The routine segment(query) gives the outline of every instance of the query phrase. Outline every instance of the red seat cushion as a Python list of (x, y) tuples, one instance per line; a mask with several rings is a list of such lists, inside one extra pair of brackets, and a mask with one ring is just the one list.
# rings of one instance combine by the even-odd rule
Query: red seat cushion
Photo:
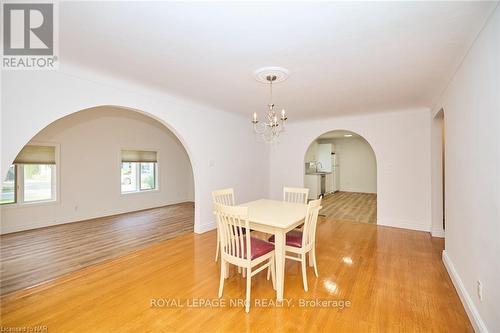
[[(300, 231), (292, 230), (286, 234), (286, 245), (300, 248), (302, 245), (302, 234), (304, 234)], [(269, 242), (275, 243), (274, 242), (274, 240), (275, 236), (273, 235), (269, 238)]]
[[(272, 244), (263, 240), (253, 237), (252, 236), (250, 241), (251, 245), (251, 260), (255, 259), (268, 253), (274, 250), (274, 244)], [(246, 253), (245, 252), (244, 258), (246, 259), (247, 258)], [(246, 240), (244, 244), (246, 250)]]

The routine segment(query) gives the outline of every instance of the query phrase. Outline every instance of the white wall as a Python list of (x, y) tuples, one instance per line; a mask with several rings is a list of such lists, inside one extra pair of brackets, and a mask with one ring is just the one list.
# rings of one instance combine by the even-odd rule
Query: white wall
[(374, 151), (377, 162), (377, 224), (420, 230), (430, 231), (431, 227), (430, 170), (430, 122), (428, 109), (418, 109), (398, 112), (352, 117), (341, 117), (293, 123), (289, 124), (285, 133), (277, 146), (272, 148), (270, 156), (270, 192), (273, 198), (280, 198), (282, 186), (302, 186), (303, 182), (305, 153), (311, 142), (324, 133), (339, 129), (352, 131), (364, 137), (370, 144)]
[[(101, 107), (76, 113), (56, 121), (44, 129), (33, 138), (33, 143), (56, 144), (59, 148), (59, 159), (57, 167), (58, 189), (56, 202), (33, 204), (3, 206), (1, 232), (5, 233), (88, 219), (94, 217), (103, 216), (194, 200), (194, 186), (192, 170), (188, 155), (179, 140), (164, 126), (156, 120), (133, 111), (111, 107)], [(120, 151), (124, 148), (131, 148), (143, 150), (153, 150), (158, 152), (158, 190), (121, 195), (120, 186)]]
[[(443, 107), (446, 133), (445, 154), (446, 199), (445, 204), (446, 223), (445, 238), (445, 252), (443, 257), (460, 295), (477, 331), (500, 332), (500, 175), (500, 10), (498, 6), (484, 29), (480, 34), (434, 109), (434, 114)], [(477, 292), (477, 280), (482, 281), (484, 297), (480, 302)]]
[[(2, 152), (1, 170), (2, 176), (20, 150), (31, 138), (47, 125), (62, 117), (86, 108), (104, 105), (124, 106), (145, 113), (158, 120), (174, 132), (186, 149), (192, 163), (195, 182), (195, 232), (201, 232), (215, 228), (210, 192), (214, 189), (231, 186), (235, 188), (237, 201), (245, 201), (265, 197), (268, 193), (269, 157), (267, 145), (255, 141), (248, 119), (144, 87), (124, 80), (106, 77), (76, 67), (62, 66), (60, 71), (6, 71), (2, 73), (2, 125), (1, 132)], [(234, 158), (241, 157), (243, 151), (248, 158)]]
[[(340, 191), (350, 192), (377, 193), (377, 175), (375, 154), (367, 141), (362, 138), (356, 137), (350, 138), (343, 138), (328, 140), (333, 143), (338, 165)], [(322, 140), (320, 142), (326, 142)]]
[(316, 161), (317, 159), (317, 155), (318, 143), (316, 140), (311, 143), (306, 152), (304, 160), (304, 164), (306, 162)]

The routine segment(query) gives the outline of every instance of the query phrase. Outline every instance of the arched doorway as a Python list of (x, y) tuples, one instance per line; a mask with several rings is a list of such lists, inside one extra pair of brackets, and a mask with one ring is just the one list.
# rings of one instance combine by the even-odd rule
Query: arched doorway
[[(154, 115), (138, 110), (121, 106), (107, 105), (102, 105), (72, 112), (63, 117), (55, 120), (46, 126), (33, 136), (25, 145), (29, 145), (33, 141), (38, 145), (46, 143), (55, 147), (55, 153), (58, 159), (61, 158), (60, 152), (65, 150), (54, 137), (58, 128), (74, 126), (81, 120), (87, 120), (92, 117), (109, 118), (116, 117), (120, 118), (119, 115), (129, 115), (124, 118), (134, 118), (148, 122), (152, 128), (158, 128), (165, 132), (168, 137), (176, 143), (179, 151), (182, 151), (189, 166), (184, 169), (190, 173), (189, 184), (191, 194), (194, 198), (194, 168), (191, 163), (192, 159), (191, 154), (184, 141), (174, 129), (168, 124)], [(2, 197), (0, 203), (10, 203), (15, 202), (13, 185), (11, 185), (9, 193), (6, 194), (2, 192)], [(13, 175), (12, 164), (7, 170), (1, 179), (9, 181), (13, 184)], [(27, 228), (13, 230), (2, 223), (0, 234), (28, 229), (38, 226), (27, 226)], [(108, 139), (113, 137), (113, 132), (106, 130)], [(86, 140), (95, 138), (92, 132)], [(116, 129), (117, 126), (112, 126), (108, 124), (108, 129)], [(132, 148), (137, 144), (131, 143), (128, 148)], [(85, 149), (89, 148), (90, 143), (83, 147)], [(10, 206), (3, 206), (8, 211)], [(21, 147), (16, 154), (20, 152), (23, 147)], [(82, 153), (78, 158), (84, 157)], [(59, 193), (54, 193), (58, 197)], [(58, 172), (55, 176), (59, 177)], [(82, 152), (90, 152), (82, 150)]]
[(371, 146), (365, 138), (354, 132), (346, 130), (334, 130), (325, 133), (316, 138), (309, 146), (304, 157), (304, 186), (310, 189), (309, 200), (320, 196), (324, 197), (322, 213), (331, 219), (376, 224), (377, 218), (377, 166), (375, 154)]
[[(175, 236), (194, 231), (194, 178), (189, 154), (175, 134), (156, 119), (136, 110), (113, 106), (101, 106), (75, 112), (55, 121), (36, 134), (24, 147), (13, 162), (2, 188), (2, 254), (2, 260), (8, 260), (9, 247), (27, 247), (24, 255), (17, 257), (15, 266), (2, 262), (3, 268), (13, 280), (0, 284), (7, 287), (0, 290), (1, 294), (25, 287), (34, 282), (38, 283), (56, 277), (48, 273), (67, 272), (75, 269), (74, 262), (85, 262), (77, 268), (113, 258)], [(41, 262), (46, 268), (38, 268), (30, 254), (46, 250), (52, 252)], [(46, 246), (42, 249), (29, 248), (35, 239), (44, 239)], [(40, 269), (43, 273), (37, 274), (36, 281), (27, 281), (23, 279), (28, 273)]]

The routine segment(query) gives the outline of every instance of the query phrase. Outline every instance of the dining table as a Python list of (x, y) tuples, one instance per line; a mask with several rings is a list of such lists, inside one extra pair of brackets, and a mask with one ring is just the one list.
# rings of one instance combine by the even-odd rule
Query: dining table
[(305, 218), (307, 210), (307, 204), (287, 202), (283, 201), (266, 199), (262, 199), (240, 204), (239, 206), (248, 207), (249, 225), (250, 229), (274, 235), (276, 275), (276, 297), (277, 301), (282, 301), (284, 296), (285, 257), (286, 233), (294, 229), (301, 224)]

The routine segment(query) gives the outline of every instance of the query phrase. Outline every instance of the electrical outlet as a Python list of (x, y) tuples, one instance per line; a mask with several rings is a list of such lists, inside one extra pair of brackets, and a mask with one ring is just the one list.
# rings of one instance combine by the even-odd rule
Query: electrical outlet
[(482, 284), (480, 280), (477, 280), (477, 291), (478, 297), (480, 301), (483, 301), (483, 288)]

